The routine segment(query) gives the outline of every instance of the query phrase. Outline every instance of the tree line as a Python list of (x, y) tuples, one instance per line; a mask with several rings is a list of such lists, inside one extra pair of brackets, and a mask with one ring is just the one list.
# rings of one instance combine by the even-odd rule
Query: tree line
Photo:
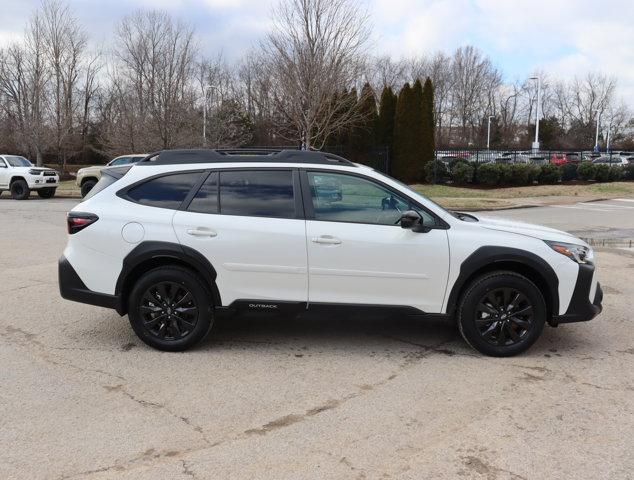
[[(369, 15), (352, 0), (282, 0), (272, 13), (272, 28), (251, 51), (232, 63), (221, 57), (205, 57), (193, 26), (165, 12), (154, 10), (135, 11), (118, 21), (111, 44), (96, 50), (86, 30), (67, 3), (60, 0), (45, 0), (30, 18), (21, 40), (0, 48), (0, 151), (24, 154), (38, 162), (97, 163), (123, 153), (140, 153), (179, 147), (293, 146), (339, 149), (360, 160), (373, 148), (384, 148), (390, 156), (395, 176), (408, 180), (421, 179), (423, 165), (433, 158), (435, 148), (485, 146), (488, 119), (491, 115), (491, 147), (529, 148), (537, 111), (537, 81), (526, 79), (508, 83), (490, 58), (472, 46), (415, 58), (374, 57), (368, 53), (372, 32)], [(534, 72), (540, 79), (540, 126), (542, 145), (547, 148), (591, 148), (598, 120), (602, 139), (609, 133), (615, 148), (634, 148), (632, 113), (618, 98), (615, 78), (595, 72), (569, 82), (550, 79), (546, 72)], [(206, 139), (202, 138), (204, 109), (206, 113)]]

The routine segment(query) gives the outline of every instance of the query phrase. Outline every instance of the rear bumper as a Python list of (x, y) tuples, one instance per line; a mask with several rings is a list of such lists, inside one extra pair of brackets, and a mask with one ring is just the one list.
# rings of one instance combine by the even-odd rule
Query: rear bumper
[(594, 299), (590, 302), (590, 295), (595, 267), (592, 265), (580, 265), (576, 285), (568, 308), (565, 314), (553, 317), (550, 323), (554, 326), (563, 323), (581, 322), (590, 320), (602, 312), (602, 307), (603, 293), (600, 284), (597, 283)]
[(119, 313), (121, 310), (120, 296), (95, 292), (87, 288), (75, 270), (65, 256), (61, 256), (58, 262), (58, 277), (60, 293), (62, 297), (68, 300), (117, 310)]

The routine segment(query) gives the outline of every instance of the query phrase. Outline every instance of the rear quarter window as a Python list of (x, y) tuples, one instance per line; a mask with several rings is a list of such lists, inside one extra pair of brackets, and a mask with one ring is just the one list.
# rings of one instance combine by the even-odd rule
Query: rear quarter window
[(188, 173), (169, 174), (150, 179), (127, 190), (125, 197), (130, 200), (143, 205), (162, 208), (174, 209), (178, 209), (200, 177), (203, 172), (186, 172)]

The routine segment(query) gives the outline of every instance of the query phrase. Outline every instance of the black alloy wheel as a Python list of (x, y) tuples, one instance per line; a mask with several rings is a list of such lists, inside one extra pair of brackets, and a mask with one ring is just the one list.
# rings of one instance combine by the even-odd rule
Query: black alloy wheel
[(533, 325), (533, 307), (526, 295), (515, 289), (507, 287), (502, 287), (487, 292), (480, 300), (476, 307), (476, 316), (475, 321), (477, 329), (484, 340), (494, 345), (501, 346), (509, 346), (517, 343), (527, 336)]
[(156, 284), (147, 289), (142, 298), (139, 308), (144, 326), (150, 334), (163, 340), (175, 340), (183, 338), (194, 330), (198, 319), (198, 308), (192, 294), (185, 286), (173, 282), (165, 281)]
[(155, 268), (143, 274), (134, 284), (127, 300), (130, 324), (139, 338), (151, 347), (166, 351), (182, 351), (192, 347), (202, 340), (210, 331), (213, 321), (213, 305), (210, 287), (192, 270), (177, 265), (169, 265)]
[(528, 278), (518, 273), (510, 271), (495, 271), (481, 275), (470, 283), (462, 296), (457, 309), (457, 322), (460, 332), (469, 345), (483, 354), (502, 357), (515, 355), (526, 350), (539, 338), (546, 322), (548, 312), (544, 295), (538, 286)]

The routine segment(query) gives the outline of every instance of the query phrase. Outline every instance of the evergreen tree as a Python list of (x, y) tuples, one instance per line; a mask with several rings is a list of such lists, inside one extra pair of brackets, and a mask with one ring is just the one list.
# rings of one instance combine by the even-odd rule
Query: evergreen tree
[(399, 93), (396, 111), (394, 129), (394, 154), (392, 164), (392, 174), (398, 179), (405, 182), (413, 182), (419, 179), (420, 173), (417, 164), (417, 144), (413, 134), (412, 127), (416, 120), (416, 111), (420, 111), (420, 102), (416, 103), (416, 97), (413, 90), (407, 82)]
[(394, 126), (396, 111), (397, 97), (389, 86), (385, 86), (381, 95), (379, 111), (377, 123), (377, 145), (388, 147), (390, 155), (393, 155), (394, 131)]
[(367, 157), (376, 144), (377, 115), (376, 100), (373, 89), (368, 82), (363, 87), (359, 98), (357, 102), (357, 107), (362, 117), (360, 122), (352, 128), (351, 137), (352, 156), (357, 158), (362, 161)]
[(428, 77), (425, 81), (422, 91), (422, 120), (421, 153), (421, 157), (423, 164), (423, 168), (428, 162), (432, 162), (434, 160), (435, 152), (435, 132), (433, 86), (430, 78)]

